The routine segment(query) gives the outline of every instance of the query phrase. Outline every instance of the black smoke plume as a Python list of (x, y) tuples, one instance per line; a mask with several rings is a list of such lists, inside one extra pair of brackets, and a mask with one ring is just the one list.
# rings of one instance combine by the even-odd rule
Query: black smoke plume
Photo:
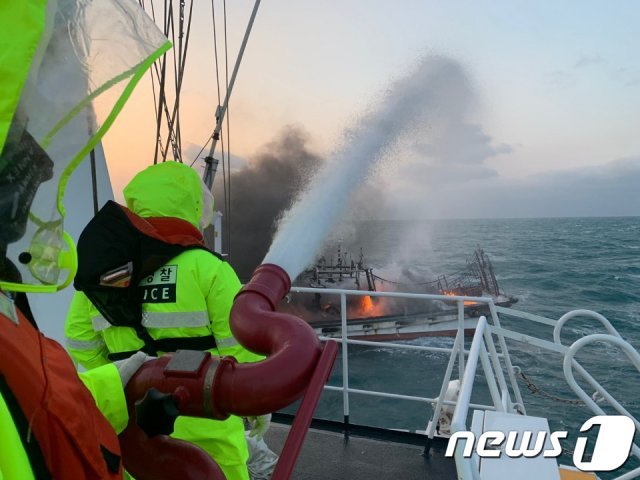
[[(285, 128), (276, 139), (265, 146), (251, 159), (246, 167), (231, 174), (231, 210), (225, 203), (222, 183), (221, 167), (219, 167), (214, 193), (216, 200), (216, 208), (223, 212), (223, 251), (230, 254), (228, 259), (242, 281), (247, 281), (253, 271), (264, 259), (272, 240), (278, 219), (285, 210), (289, 208), (299, 192), (306, 187), (309, 178), (325, 160), (307, 148), (308, 135), (299, 128), (290, 126)], [(230, 240), (225, 230), (227, 218), (230, 218)]]

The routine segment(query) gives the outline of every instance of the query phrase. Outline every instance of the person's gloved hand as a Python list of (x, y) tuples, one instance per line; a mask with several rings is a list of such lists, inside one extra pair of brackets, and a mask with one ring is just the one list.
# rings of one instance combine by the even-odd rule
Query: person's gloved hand
[(263, 438), (269, 427), (271, 422), (271, 414), (265, 414), (267, 415), (255, 416), (251, 416), (247, 417), (250, 427), (251, 428), (249, 434), (250, 437), (254, 437), (258, 440), (261, 440)]
[(130, 357), (126, 359), (114, 362), (122, 381), (123, 387), (125, 387), (129, 381), (142, 365), (147, 361), (156, 359), (155, 357), (147, 356), (144, 352), (138, 351)]

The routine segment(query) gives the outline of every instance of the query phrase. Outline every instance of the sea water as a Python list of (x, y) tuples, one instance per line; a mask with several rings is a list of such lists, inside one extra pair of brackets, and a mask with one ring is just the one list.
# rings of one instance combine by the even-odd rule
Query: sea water
[[(428, 221), (422, 222), (396, 221), (365, 222), (357, 225), (355, 236), (342, 245), (358, 252), (361, 245), (367, 263), (387, 275), (405, 270), (447, 273), (461, 270), (476, 247), (481, 246), (490, 257), (502, 291), (519, 299), (513, 308), (554, 319), (573, 309), (591, 309), (603, 314), (632, 346), (640, 350), (640, 217), (606, 218), (572, 218)], [(349, 379), (351, 388), (372, 390), (424, 397), (437, 397), (448, 358), (447, 354), (395, 350), (383, 347), (349, 346)], [(640, 414), (640, 374), (631, 367), (623, 354), (610, 347), (598, 346), (589, 348), (577, 357), (590, 373), (634, 415)], [(395, 401), (352, 394), (350, 398), (350, 421), (354, 423), (423, 431), (432, 412), (427, 404), (407, 401)], [(576, 399), (563, 377), (561, 356), (531, 346), (507, 341), (512, 360), (541, 389), (559, 399)], [(593, 414), (584, 407), (534, 394), (521, 382), (520, 387), (529, 415), (548, 417), (551, 430), (569, 430), (571, 436), (562, 445), (567, 451), (573, 450), (579, 426)], [(320, 417), (343, 420), (342, 393), (326, 392), (317, 411)], [(563, 343), (568, 344), (588, 334), (602, 331), (595, 323), (579, 319), (569, 323), (563, 331)], [(549, 327), (537, 325), (524, 326), (524, 322), (504, 317), (503, 323), (506, 327), (552, 340)], [(479, 366), (472, 402), (490, 403), (490, 398), (482, 380), (482, 371)], [(414, 340), (407, 343), (434, 346), (452, 346), (453, 338), (433, 337)], [(340, 358), (330, 384), (341, 385)], [(571, 456), (566, 456), (562, 463), (571, 464)]]

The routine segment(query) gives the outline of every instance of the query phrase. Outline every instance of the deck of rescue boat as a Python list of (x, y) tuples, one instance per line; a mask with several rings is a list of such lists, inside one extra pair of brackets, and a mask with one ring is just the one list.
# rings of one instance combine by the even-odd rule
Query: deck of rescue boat
[[(428, 455), (424, 456), (425, 436), (420, 434), (369, 427), (350, 425), (348, 439), (345, 439), (343, 423), (324, 420), (314, 420), (306, 437), (292, 477), (293, 479), (308, 480), (325, 479), (329, 480), (400, 479), (407, 480), (431, 478), (446, 480), (457, 478), (453, 459), (444, 457), (446, 441), (435, 438)], [(289, 429), (290, 416), (276, 414), (271, 427), (266, 436), (266, 441), (271, 449), (279, 453), (286, 439)]]

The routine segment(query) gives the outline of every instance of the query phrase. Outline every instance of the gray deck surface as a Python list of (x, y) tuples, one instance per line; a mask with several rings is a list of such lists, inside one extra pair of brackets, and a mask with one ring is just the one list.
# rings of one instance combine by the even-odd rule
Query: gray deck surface
[[(354, 480), (369, 479), (380, 480), (391, 479), (396, 480), (431, 479), (456, 480), (454, 460), (443, 457), (444, 452), (440, 449), (432, 449), (428, 457), (422, 456), (423, 448), (418, 446), (395, 443), (352, 436), (345, 442), (343, 435), (338, 433), (313, 429), (309, 429), (293, 474), (291, 478), (295, 480), (317, 480), (321, 479), (340, 480), (344, 479)], [(288, 425), (272, 423), (265, 439), (271, 449), (279, 454), (289, 429)]]

